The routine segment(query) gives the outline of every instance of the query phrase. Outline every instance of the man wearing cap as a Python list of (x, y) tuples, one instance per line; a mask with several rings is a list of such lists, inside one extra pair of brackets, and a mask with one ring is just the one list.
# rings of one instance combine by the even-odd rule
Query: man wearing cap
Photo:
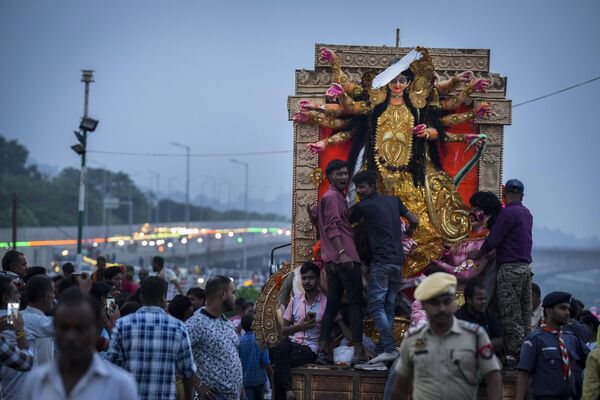
[(477, 399), (478, 377), (483, 376), (487, 384), (487, 400), (500, 400), (502, 391), (500, 365), (494, 354), (489, 337), (479, 325), (459, 320), (453, 316), (456, 309), (455, 294), (457, 281), (455, 276), (442, 272), (437, 272), (425, 278), (415, 291), (415, 298), (420, 301), (427, 314), (428, 322), (422, 326), (407, 333), (400, 350), (400, 358), (395, 367), (398, 375), (393, 390), (392, 399), (408, 399), (409, 389), (412, 383), (414, 399), (424, 400), (435, 399)]
[(531, 326), (532, 303), (531, 290), (531, 272), (532, 228), (533, 218), (530, 212), (522, 203), (524, 192), (524, 184), (517, 179), (509, 179), (506, 184), (504, 190), (504, 199), (506, 206), (500, 213), (489, 234), (480, 249), (472, 252), (469, 257), (476, 260), (495, 249), (498, 268), (497, 280), (498, 310), (501, 324), (504, 330), (504, 348), (508, 364), (514, 364), (518, 358), (520, 347)]
[(581, 392), (581, 387), (577, 388), (575, 376), (573, 369), (577, 364), (583, 368), (589, 350), (576, 336), (562, 329), (563, 325), (568, 321), (571, 295), (564, 292), (552, 292), (544, 297), (542, 304), (544, 311), (544, 317), (540, 326), (530, 333), (522, 345), (518, 367), (519, 371), (517, 385), (517, 400), (526, 400), (527, 390), (537, 399), (577, 399), (576, 394)]

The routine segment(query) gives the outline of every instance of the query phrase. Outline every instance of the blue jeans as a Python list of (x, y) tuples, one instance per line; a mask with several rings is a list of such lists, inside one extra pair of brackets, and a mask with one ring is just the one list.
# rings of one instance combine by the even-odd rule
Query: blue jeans
[(392, 393), (396, 378), (397, 378), (396, 365), (396, 364), (400, 362), (400, 358), (398, 358), (392, 365), (389, 370), (389, 373), (385, 387), (383, 400), (392, 400)]
[(245, 388), (246, 400), (263, 400), (264, 398), (264, 384), (260, 385), (252, 386), (245, 386)]
[(400, 287), (402, 275), (402, 268), (400, 265), (374, 263), (370, 265), (368, 280), (368, 310), (380, 335), (382, 345), (385, 352), (390, 352), (395, 350), (396, 344), (393, 334), (393, 326), (395, 314), (395, 302), (398, 291)]

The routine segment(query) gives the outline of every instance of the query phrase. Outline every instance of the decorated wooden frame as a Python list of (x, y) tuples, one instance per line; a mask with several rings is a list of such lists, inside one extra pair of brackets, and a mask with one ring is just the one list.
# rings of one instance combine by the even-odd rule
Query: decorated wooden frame
[[(454, 49), (428, 48), (436, 72), (442, 80), (450, 78), (458, 72), (469, 70), (473, 72), (476, 77), (489, 79), (491, 83), (487, 93), (477, 93), (473, 98), (476, 106), (478, 102), (485, 101), (491, 105), (492, 114), (489, 118), (475, 120), (478, 126), (479, 132), (487, 135), (487, 147), (479, 163), (479, 175), (478, 184), (479, 190), (488, 190), (500, 195), (502, 180), (504, 125), (511, 125), (511, 101), (506, 99), (507, 78), (489, 71), (490, 51), (486, 49)], [(305, 99), (320, 103), (324, 102), (324, 93), (332, 84), (331, 66), (320, 62), (318, 56), (320, 47), (328, 47), (336, 53), (342, 68), (354, 82), (359, 82), (363, 73), (370, 70), (379, 71), (387, 67), (391, 59), (407, 54), (412, 48), (401, 47), (332, 45), (315, 44), (315, 70), (296, 70), (295, 75), (295, 94), (288, 97), (288, 109), (290, 122), (298, 107), (298, 101)], [(315, 182), (314, 173), (319, 164), (319, 155), (307, 151), (307, 144), (319, 141), (319, 126), (294, 123), (294, 130), (292, 224), (292, 266), (312, 259), (312, 247), (317, 236), (307, 214), (306, 206), (316, 204), (318, 195), (318, 186)]]

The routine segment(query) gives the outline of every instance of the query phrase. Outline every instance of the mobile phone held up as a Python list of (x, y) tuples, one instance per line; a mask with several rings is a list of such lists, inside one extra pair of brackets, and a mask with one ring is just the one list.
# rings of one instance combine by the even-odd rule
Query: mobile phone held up
[(312, 312), (308, 312), (307, 315), (309, 319), (316, 319), (316, 313), (311, 311)]
[(7, 323), (12, 324), (14, 324), (14, 321), (18, 318), (19, 312), (19, 303), (11, 303), (13, 302), (7, 304)]
[(115, 298), (111, 297), (107, 297), (106, 300), (106, 307), (107, 311), (109, 314), (113, 314), (116, 310), (117, 306), (116, 303)]

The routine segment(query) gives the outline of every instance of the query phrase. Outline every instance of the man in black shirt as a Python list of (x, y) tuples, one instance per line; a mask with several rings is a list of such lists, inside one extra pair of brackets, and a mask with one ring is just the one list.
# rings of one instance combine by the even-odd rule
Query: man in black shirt
[(397, 358), (396, 344), (392, 331), (393, 327), (396, 295), (400, 287), (402, 275), (402, 266), (405, 260), (402, 241), (402, 224), (401, 217), (405, 217), (411, 224), (405, 233), (410, 236), (418, 224), (418, 217), (407, 209), (399, 198), (391, 196), (379, 195), (376, 191), (376, 174), (371, 171), (362, 171), (355, 175), (353, 179), (360, 202), (354, 207), (350, 218), (351, 222), (357, 222), (362, 219), (366, 233), (371, 255), (368, 280), (368, 309), (380, 334), (383, 352), (369, 362), (374, 363), (391, 361)]
[(472, 280), (467, 283), (464, 292), (465, 304), (455, 313), (455, 317), (461, 320), (477, 324), (484, 328), (491, 341), (495, 351), (499, 352), (502, 345), (502, 337), (498, 322), (494, 316), (487, 308), (487, 294), (484, 286), (479, 282)]

